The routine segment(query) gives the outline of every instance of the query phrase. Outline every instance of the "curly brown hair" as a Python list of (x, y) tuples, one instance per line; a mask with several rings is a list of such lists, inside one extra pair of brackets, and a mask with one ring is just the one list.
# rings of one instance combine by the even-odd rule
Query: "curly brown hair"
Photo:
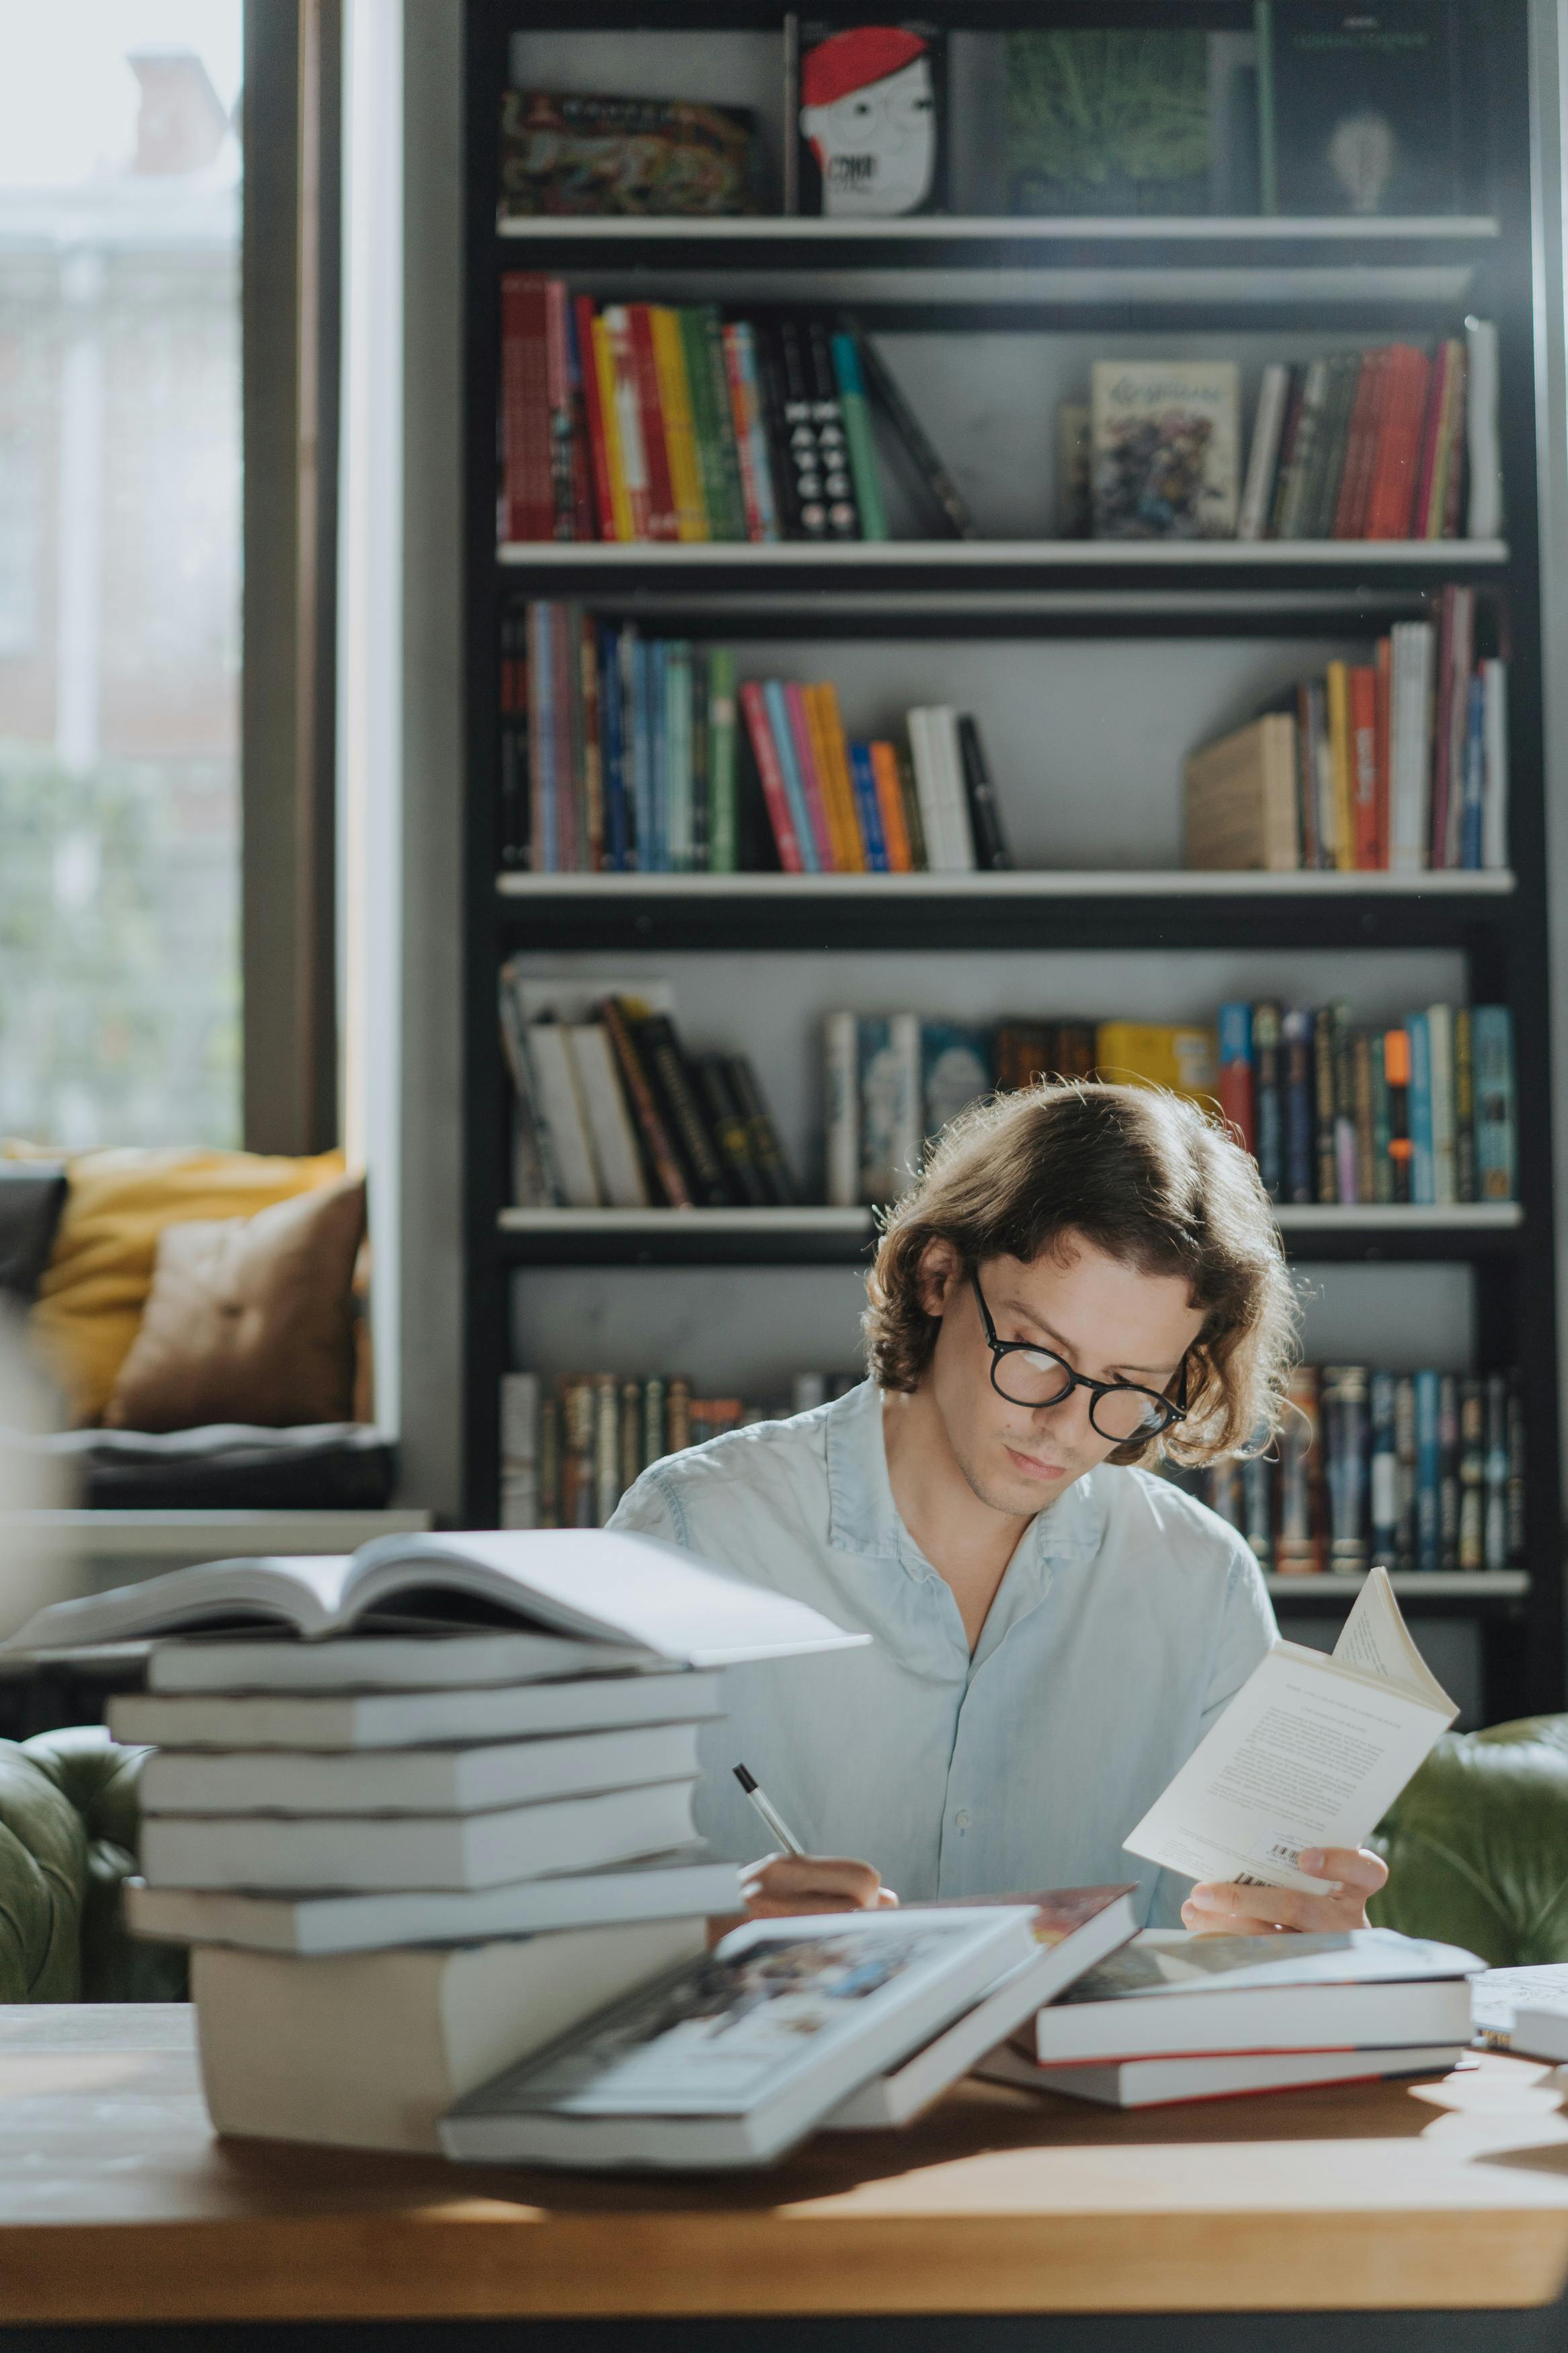
[(1119, 1261), (1150, 1274), (1184, 1277), (1205, 1324), (1187, 1359), (1187, 1415), (1164, 1437), (1116, 1449), (1112, 1462), (1140, 1462), (1161, 1451), (1184, 1465), (1199, 1465), (1261, 1445), (1276, 1427), (1296, 1349), (1298, 1309), (1279, 1238), (1256, 1165), (1220, 1122), (1191, 1103), (1157, 1088), (1060, 1081), (981, 1101), (951, 1124), (929, 1156), (917, 1182), (887, 1216), (868, 1282), (864, 1325), (872, 1376), (885, 1390), (913, 1391), (933, 1354), (940, 1323), (921, 1302), (921, 1264), (932, 1240), (948, 1241), (967, 1274), (997, 1255), (1032, 1261), (1079, 1237)]

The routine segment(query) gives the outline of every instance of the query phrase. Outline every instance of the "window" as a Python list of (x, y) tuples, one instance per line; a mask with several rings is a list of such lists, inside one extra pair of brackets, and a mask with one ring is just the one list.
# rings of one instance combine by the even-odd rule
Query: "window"
[(236, 113), (242, 66), (242, 0), (0, 0), (0, 1133), (61, 1144), (238, 1141), (240, 1124), (240, 808), (237, 753), (241, 563), (240, 158)]

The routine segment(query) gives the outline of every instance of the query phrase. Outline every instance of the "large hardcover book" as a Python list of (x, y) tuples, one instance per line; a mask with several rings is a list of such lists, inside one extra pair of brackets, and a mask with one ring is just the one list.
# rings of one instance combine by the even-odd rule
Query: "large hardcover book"
[(946, 35), (933, 25), (915, 20), (850, 25), (807, 19), (799, 24), (798, 149), (796, 162), (801, 212), (840, 219), (876, 219), (943, 211), (946, 205)]
[(1090, 373), (1094, 536), (1103, 539), (1222, 539), (1235, 536), (1237, 520), (1238, 370), (1233, 362), (1171, 361), (1095, 361)]
[(756, 212), (754, 118), (746, 109), (666, 99), (508, 90), (502, 94), (500, 216), (505, 219), (548, 216), (733, 216)]
[(1265, 170), (1264, 209), (1288, 214), (1413, 216), (1454, 212), (1461, 203), (1458, 14), (1442, 0), (1399, 0), (1394, 6), (1347, 7), (1342, 0), (1260, 0), (1259, 102), (1266, 121), (1260, 146), (1273, 171)]
[(1209, 40), (1202, 29), (1082, 26), (1017, 29), (1005, 35), (1005, 206), (1009, 213), (1034, 216), (1194, 215), (1210, 209), (1213, 135)]

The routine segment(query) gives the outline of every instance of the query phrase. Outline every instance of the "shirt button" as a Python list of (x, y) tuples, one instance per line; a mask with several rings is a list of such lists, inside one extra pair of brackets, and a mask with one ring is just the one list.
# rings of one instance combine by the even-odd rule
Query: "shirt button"
[(961, 1831), (965, 1831), (970, 1826), (971, 1817), (967, 1810), (960, 1809), (955, 1814), (954, 1819), (955, 1826)]

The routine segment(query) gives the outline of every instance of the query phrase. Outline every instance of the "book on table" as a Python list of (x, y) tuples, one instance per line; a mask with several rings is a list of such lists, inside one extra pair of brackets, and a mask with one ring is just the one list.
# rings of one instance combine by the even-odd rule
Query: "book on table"
[(3, 1647), (12, 1652), (79, 1647), (248, 1622), (270, 1633), (291, 1631), (310, 1643), (371, 1623), (387, 1609), (448, 1628), (457, 1620), (543, 1630), (577, 1640), (635, 1646), (653, 1663), (701, 1667), (865, 1645), (870, 1637), (841, 1630), (803, 1603), (712, 1567), (658, 1540), (591, 1529), (385, 1535), (347, 1556), (224, 1560), (49, 1606), (35, 1614)]
[(1464, 2042), (1457, 2040), (1425, 2046), (1386, 2049), (1246, 2052), (1165, 2056), (1098, 2063), (1044, 2064), (1011, 2042), (990, 2053), (974, 2071), (985, 2079), (1035, 2091), (1049, 2091), (1122, 2109), (1235, 2097), (1317, 2085), (1445, 2074), (1462, 2058)]
[(448, 2156), (479, 2161), (521, 2161), (587, 2168), (739, 2167), (764, 2163), (798, 2141), (857, 2088), (928, 2039), (1035, 1950), (1031, 1907), (910, 1908), (747, 1923), (695, 1959), (591, 2019), (547, 2051), (458, 2102), (440, 2125), (441, 2142)]
[(1287, 1937), (1194, 1936), (1184, 1931), (1149, 1930), (1078, 1979), (1036, 2017), (1032, 2048), (1040, 2063), (1116, 2063), (1135, 2058), (1310, 2050), (1388, 2049), (1467, 2042), (1470, 2033), (1470, 1978), (1484, 1966), (1475, 1955), (1457, 1947), (1376, 1928)]
[(720, 1916), (740, 1909), (737, 1865), (714, 1859), (702, 1847), (692, 1847), (606, 1869), (584, 1869), (477, 1890), (376, 1893), (308, 1893), (154, 1888), (137, 1879), (127, 1883), (124, 1900), (127, 1926), (138, 1936), (185, 1944), (230, 1946), (264, 1952), (310, 1956), (372, 1951), (387, 1947), (459, 1944), (639, 1921)]

